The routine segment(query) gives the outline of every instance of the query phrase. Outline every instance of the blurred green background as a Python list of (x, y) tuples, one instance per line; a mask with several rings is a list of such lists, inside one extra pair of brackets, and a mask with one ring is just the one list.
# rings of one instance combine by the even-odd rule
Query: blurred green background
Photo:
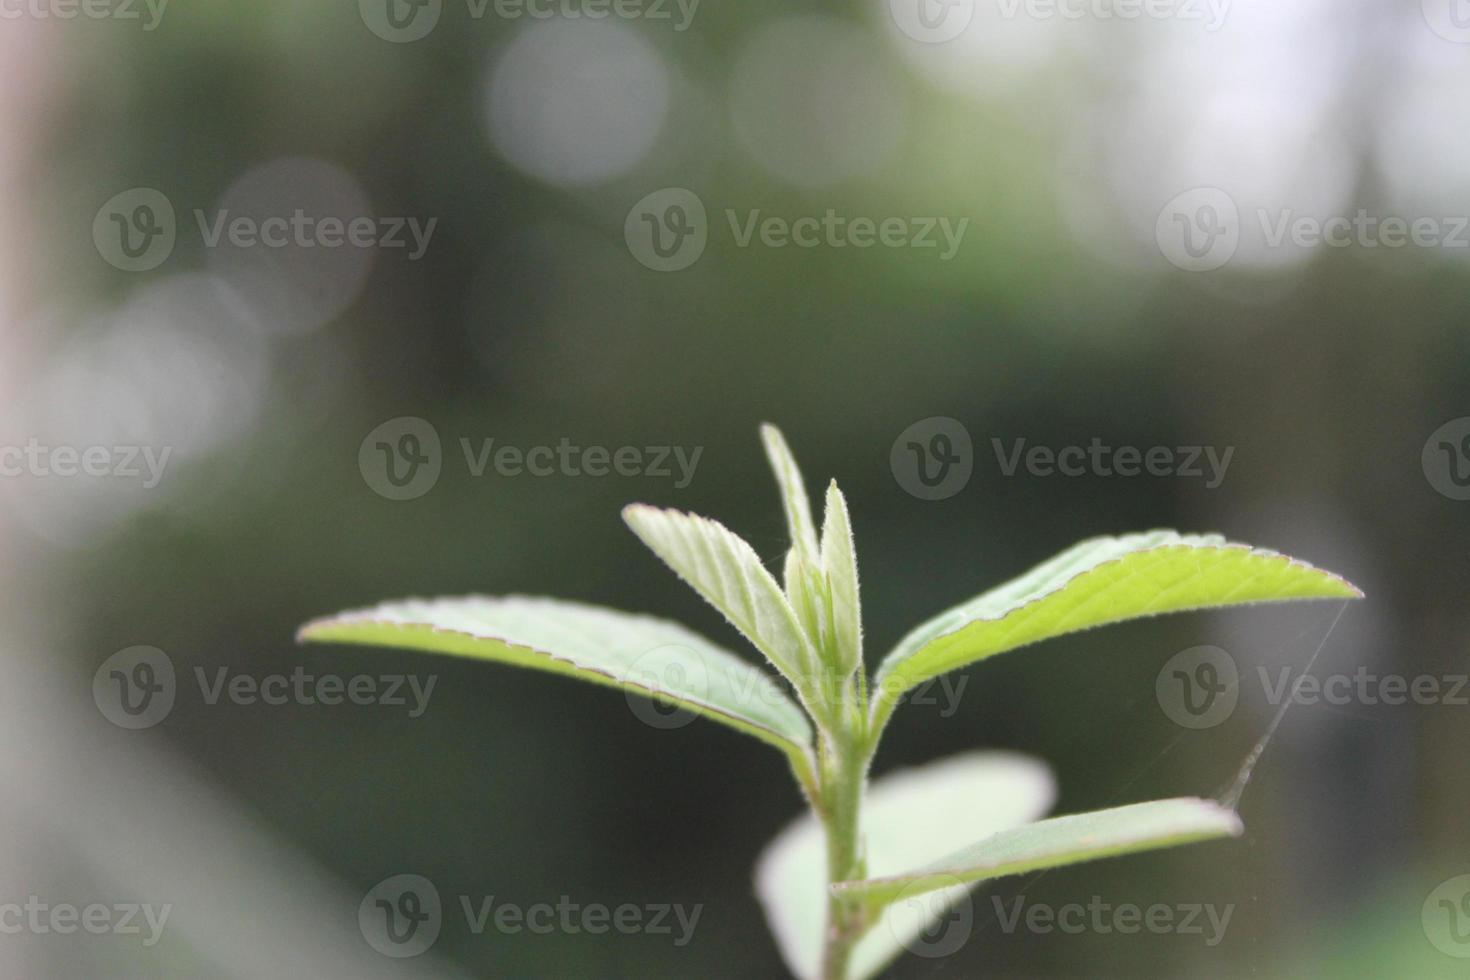
[[(902, 2), (698, 4), (691, 17), (533, 17), (403, 5), (426, 36), (397, 41), (373, 2), (170, 4), (158, 21), (37, 15), (0, 19), (0, 326), (1, 442), (171, 448), (162, 481), (13, 474), (0, 481), (7, 633), (18, 680), (7, 688), (4, 900), (118, 901), (144, 894), (178, 906), (163, 942), (146, 950), (119, 937), (0, 936), (14, 976), (318, 976), (777, 977), (784, 971), (750, 884), (756, 854), (802, 806), (780, 757), (716, 725), (653, 729), (616, 693), (524, 671), (384, 651), (296, 647), (293, 632), (307, 618), (392, 597), (476, 592), (550, 594), (681, 619), (730, 648), (754, 653), (622, 527), (618, 508), (635, 499), (716, 516), (777, 562), (785, 531), (755, 427), (779, 423), (813, 482), (838, 479), (854, 510), (871, 664), (912, 624), (1091, 535), (1165, 526), (1223, 533), (1337, 570), (1366, 589), (1328, 638), (1316, 674), (1465, 675), (1470, 506), (1433, 466), (1440, 426), (1470, 414), (1470, 248), (1273, 245), (1260, 217), (1469, 215), (1468, 48), (1424, 4), (1236, 2), (1216, 29), (1188, 17), (1043, 16), (985, 1), (948, 10), (969, 26), (943, 44), (915, 40)], [(975, 893), (975, 936), (951, 957), (901, 959), (894, 977), (1464, 977), (1470, 945), (1437, 934), (1424, 905), (1439, 884), (1468, 872), (1470, 706), (1357, 702), (1294, 708), (1242, 800), (1246, 838), (999, 882)], [(898, 714), (876, 773), (984, 746), (1046, 758), (1061, 784), (1058, 813), (1225, 788), (1271, 716), (1255, 665), (1302, 667), (1338, 611), (1325, 604), (1146, 621), (1061, 640), (967, 671), (957, 710), (912, 704)], [(424, 960), (379, 958), (355, 932), (357, 900), (389, 874), (421, 873), (449, 897), (704, 906), (692, 943), (651, 935), (474, 935), (451, 920)], [(264, 676), (304, 664), (317, 673), (437, 676), (430, 708), (204, 703), (194, 669)], [(992, 912), (1023, 891), (1030, 901), (1233, 905), (1227, 937), (1007, 933)], [(194, 214), (289, 215), (295, 210), (436, 222), (425, 249), (211, 247)], [(702, 447), (695, 478), (472, 475), (459, 442)], [(968, 220), (959, 249), (741, 245), (730, 220), (827, 214)], [(1233, 447), (1226, 477), (1003, 474), (991, 443), (1058, 446)], [(1163, 663), (1194, 645), (1222, 646), (1242, 663), (1241, 706), (1225, 725), (1193, 732), (1170, 723), (1153, 693)], [(89, 685), (106, 657), (137, 644), (165, 650), (182, 679), (174, 710), (149, 730), (123, 731), (99, 716)], [(900, 433), (934, 415), (957, 419), (973, 437), (973, 478), (946, 500), (907, 493), (889, 458)], [(387, 500), (358, 459), (368, 433), (402, 416), (426, 419), (442, 439), (441, 476), (421, 497)], [(661, 273), (639, 259), (637, 203), (663, 188), (686, 188), (705, 206), (707, 246), (688, 267)], [(1219, 189), (1238, 209), (1239, 246), (1220, 268), (1189, 272), (1165, 232), (1171, 201), (1199, 187)], [(135, 187), (157, 190), (175, 211), (176, 242), (152, 268), (128, 272), (106, 241), (110, 203)], [(204, 860), (232, 853), (251, 886)]]

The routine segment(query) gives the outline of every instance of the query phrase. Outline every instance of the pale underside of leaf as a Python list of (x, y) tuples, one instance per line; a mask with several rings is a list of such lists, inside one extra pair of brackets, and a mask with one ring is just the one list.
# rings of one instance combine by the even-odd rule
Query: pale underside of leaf
[(1243, 829), (1237, 813), (1214, 801), (1195, 798), (1176, 798), (1128, 805), (1116, 808), (1054, 818), (995, 833), (921, 868), (906, 873), (833, 884), (834, 892), (881, 902), (889, 902), (959, 885), (1109, 857), (1240, 835)]
[(753, 735), (785, 751), (804, 770), (811, 752), (811, 729), (804, 712), (779, 689), (774, 677), (675, 622), (546, 597), (471, 597), (391, 602), (314, 621), (298, 631), (299, 640), (401, 648), (487, 660), (556, 673), (619, 688), (679, 706)]
[[(928, 864), (973, 840), (975, 836), (1025, 824), (1047, 813), (1055, 798), (1054, 782), (1047, 767), (1038, 761), (1010, 752), (974, 752), (876, 778), (865, 797), (862, 818), (869, 874), (895, 874)], [(808, 814), (788, 826), (764, 851), (757, 865), (757, 891), (788, 969), (803, 980), (819, 975), (827, 902), (826, 848), (822, 828), (815, 818)], [(931, 919), (917, 917), (901, 909), (884, 915), (855, 946), (850, 962), (849, 980), (863, 980), (876, 974), (928, 926)], [(930, 910), (937, 919), (948, 905), (936, 901)], [(960, 888), (955, 901), (968, 891)]]
[(1363, 593), (1340, 577), (1278, 553), (1227, 542), (1221, 536), (1182, 536), (1170, 530), (1088, 540), (1008, 583), (953, 608), (912, 630), (882, 662), (874, 683), (881, 692), (874, 714), (882, 715), (905, 690), (943, 673), (993, 655), (1061, 635), (1119, 621), (1179, 611), (1301, 599), (1353, 599)]
[(785, 594), (748, 543), (716, 521), (695, 515), (643, 505), (631, 505), (623, 510), (624, 519), (635, 534), (689, 585), (727, 618), (776, 668), (800, 689), (815, 673), (815, 654)]

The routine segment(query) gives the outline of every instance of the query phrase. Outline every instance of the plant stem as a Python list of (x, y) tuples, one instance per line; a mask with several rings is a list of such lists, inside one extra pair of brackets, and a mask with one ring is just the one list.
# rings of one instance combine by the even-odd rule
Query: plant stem
[[(826, 740), (822, 751), (822, 806), (819, 812), (826, 833), (828, 884), (866, 876), (860, 829), (860, 812), (871, 750), (860, 732), (844, 732), (842, 737)], [(822, 971), (823, 980), (845, 980), (852, 948), (867, 928), (863, 904), (829, 894)]]

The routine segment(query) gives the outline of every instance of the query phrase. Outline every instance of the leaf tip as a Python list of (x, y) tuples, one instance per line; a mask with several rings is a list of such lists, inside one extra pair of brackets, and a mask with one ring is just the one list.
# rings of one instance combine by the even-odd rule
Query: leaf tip
[(1342, 575), (1301, 560), (1282, 555), (1277, 557), (1285, 559), (1289, 564), (1300, 566), (1319, 575), (1325, 587), (1321, 597), (1328, 598), (1340, 598), (1348, 600), (1360, 600), (1366, 598), (1365, 592)]
[(777, 461), (792, 458), (792, 453), (782, 431), (772, 423), (764, 422), (759, 427), (759, 434), (768, 457), (774, 465)]
[(636, 529), (637, 523), (658, 512), (658, 508), (642, 503), (632, 503), (624, 506), (619, 513), (626, 524)]
[(1202, 809), (1218, 819), (1218, 826), (1222, 836), (1237, 838), (1243, 836), (1245, 827), (1237, 809), (1219, 800), (1207, 799), (1199, 799), (1198, 803)]
[(299, 645), (316, 642), (322, 642), (319, 634), (331, 624), (333, 620), (329, 618), (318, 618), (309, 621), (298, 627), (294, 635), (295, 642)]

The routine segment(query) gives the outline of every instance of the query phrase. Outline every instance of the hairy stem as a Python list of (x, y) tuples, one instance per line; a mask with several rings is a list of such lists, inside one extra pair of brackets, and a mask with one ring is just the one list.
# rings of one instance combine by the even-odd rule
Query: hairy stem
[[(839, 737), (829, 740), (823, 745), (821, 807), (819, 814), (826, 832), (828, 884), (865, 876), (865, 859), (860, 828), (861, 806), (871, 752), (860, 732), (843, 732)], [(822, 968), (823, 980), (845, 980), (852, 948), (868, 927), (862, 903), (829, 894)]]

